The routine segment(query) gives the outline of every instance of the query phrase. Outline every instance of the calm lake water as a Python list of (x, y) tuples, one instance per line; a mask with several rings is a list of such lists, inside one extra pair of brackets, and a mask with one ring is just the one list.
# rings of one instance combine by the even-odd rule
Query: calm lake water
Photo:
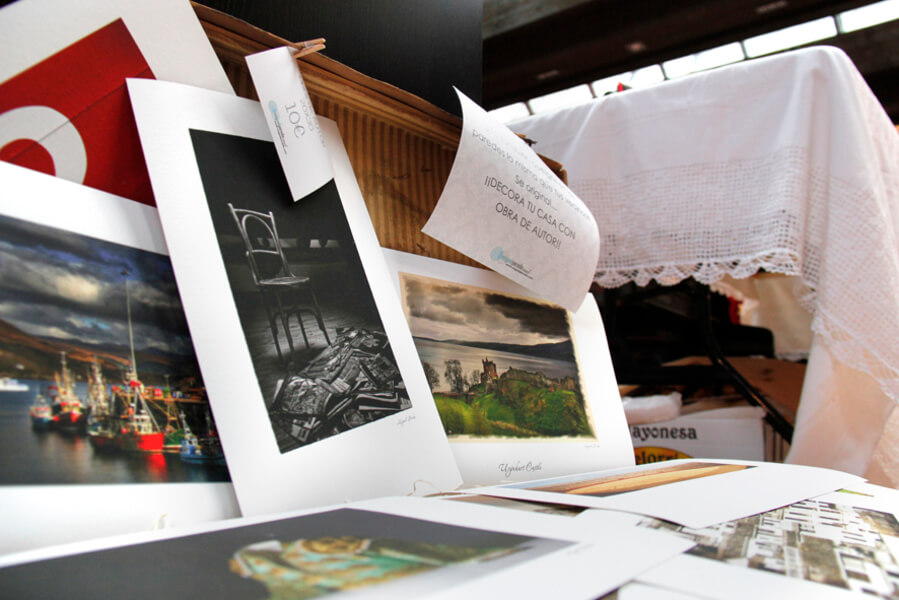
[[(185, 464), (177, 454), (144, 454), (132, 453), (104, 454), (95, 452), (86, 436), (71, 436), (52, 431), (37, 432), (32, 430), (28, 411), (38, 391), (50, 400), (46, 390), (51, 381), (19, 380), (29, 386), (29, 392), (0, 391), (0, 485), (53, 484), (67, 484), (201, 482), (230, 481), (226, 467)], [(78, 397), (86, 398), (87, 384), (79, 381), (75, 387)]]
[(484, 369), (482, 360), (486, 358), (494, 362), (499, 376), (510, 367), (531, 372), (539, 372), (553, 379), (569, 376), (579, 380), (577, 365), (573, 362), (542, 358), (507, 352), (472, 347), (456, 344), (415, 338), (414, 341), (421, 360), (430, 364), (440, 376), (440, 381), (434, 389), (436, 391), (450, 391), (450, 387), (444, 377), (445, 360), (459, 360), (464, 374), (469, 378), (474, 370), (480, 372)]

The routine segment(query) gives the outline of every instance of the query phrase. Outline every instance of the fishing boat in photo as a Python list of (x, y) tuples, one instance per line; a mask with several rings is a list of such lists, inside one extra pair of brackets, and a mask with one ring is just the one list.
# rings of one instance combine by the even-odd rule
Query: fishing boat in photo
[(116, 441), (116, 431), (118, 427), (118, 422), (99, 362), (94, 356), (88, 376), (88, 387), (87, 402), (89, 409), (86, 426), (86, 430), (90, 443), (95, 450), (103, 452), (119, 450)]
[[(141, 382), (134, 377), (128, 377), (129, 381), (123, 386), (113, 386), (105, 406), (100, 405), (100, 414), (91, 415), (88, 422), (87, 431), (92, 448), (100, 452), (123, 452), (156, 453), (163, 451), (164, 436), (144, 398), (145, 390)], [(134, 371), (130, 370), (129, 375), (134, 376)]]
[(26, 392), (30, 390), (28, 385), (13, 378), (7, 377), (0, 377), (0, 392)]
[(158, 418), (158, 423), (164, 434), (163, 453), (179, 454), (185, 434), (184, 426), (186, 410), (190, 417), (196, 417), (198, 412), (203, 411), (208, 414), (208, 400), (205, 394), (205, 389), (194, 386), (180, 389), (172, 387), (166, 375), (166, 383), (164, 387), (156, 386), (146, 386), (144, 396), (152, 414)]
[(92, 444), (96, 450), (113, 450), (129, 452), (156, 453), (163, 451), (164, 433), (156, 421), (146, 400), (147, 390), (138, 377), (132, 339), (131, 348), (131, 364), (124, 377), (123, 385), (112, 386), (110, 395), (98, 406), (105, 407), (107, 414), (104, 419), (96, 418), (96, 432), (90, 435)]
[(174, 429), (167, 428), (164, 432), (163, 452), (173, 454), (180, 453), (181, 448), (185, 435), (184, 430), (180, 428)]
[(100, 451), (154, 453), (163, 452), (164, 434), (157, 423), (145, 399), (146, 389), (137, 377), (136, 370), (132, 368), (127, 371), (124, 386), (113, 385), (106, 404), (107, 415), (103, 418), (92, 418), (88, 430), (89, 438), (94, 449)]
[(66, 362), (66, 354), (63, 350), (61, 354), (61, 369), (54, 374), (55, 384), (48, 389), (54, 393), (51, 397), (51, 409), (54, 428), (63, 433), (78, 435), (86, 432), (87, 411), (85, 405), (75, 392), (74, 380)]
[(52, 428), (53, 422), (53, 418), (51, 406), (42, 394), (37, 394), (29, 410), (29, 415), (32, 428), (36, 431), (43, 431)]
[(163, 451), (164, 433), (155, 420), (145, 398), (146, 390), (138, 375), (135, 354), (133, 330), (128, 282), (126, 277), (125, 284), (130, 352), (130, 368), (126, 375), (123, 388), (116, 388), (113, 392), (117, 406), (122, 407), (122, 411), (117, 419), (114, 442), (119, 449), (126, 452), (159, 453)]
[(91, 420), (89, 416), (87, 427), (87, 435), (92, 447), (97, 451), (102, 452), (117, 452), (119, 447), (116, 441), (116, 432), (114, 423), (110, 419), (102, 420)]
[(141, 412), (132, 415), (122, 423), (121, 429), (115, 435), (116, 444), (120, 450), (127, 452), (154, 453), (159, 453), (163, 451), (164, 434), (159, 430), (152, 417), (148, 412)]
[(101, 416), (109, 414), (109, 399), (105, 382), (100, 364), (95, 355), (92, 360), (88, 374), (88, 389), (86, 401), (92, 415)]
[[(156, 413), (161, 415), (160, 420), (161, 427), (164, 433), (163, 452), (173, 454), (179, 454), (184, 435), (182, 420), (179, 416), (180, 408), (179, 400), (173, 394), (170, 386), (167, 381), (165, 388), (161, 387), (146, 387), (148, 404)], [(165, 424), (161, 425), (164, 418)]]
[(225, 465), (225, 458), (223, 448), (212, 424), (212, 420), (207, 409), (206, 414), (206, 422), (207, 430), (205, 434), (201, 436), (196, 435), (189, 426), (183, 413), (181, 413), (184, 434), (179, 454), (182, 461), (190, 464)]

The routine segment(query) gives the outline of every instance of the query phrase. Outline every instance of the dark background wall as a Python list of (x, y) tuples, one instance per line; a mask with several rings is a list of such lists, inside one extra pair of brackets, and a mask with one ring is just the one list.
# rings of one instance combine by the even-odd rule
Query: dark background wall
[(482, 0), (204, 0), (201, 4), (220, 10), (291, 41), (300, 41), (320, 37), (327, 38), (324, 54), (365, 74), (415, 94), (453, 114), (461, 115), (452, 86), (457, 87), (476, 102), (481, 103), (482, 59)]

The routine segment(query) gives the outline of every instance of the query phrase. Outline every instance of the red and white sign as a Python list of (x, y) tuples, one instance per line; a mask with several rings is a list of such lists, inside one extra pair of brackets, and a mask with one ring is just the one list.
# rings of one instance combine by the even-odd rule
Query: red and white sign
[(126, 78), (148, 78), (172, 81), (233, 94), (233, 89), (191, 4), (183, 0), (79, 0), (18, 0), (0, 8), (0, 159), (152, 206), (154, 201), (125, 85)]
[(0, 159), (50, 174), (150, 205), (154, 204), (148, 176), (125, 84), (127, 77), (154, 78), (152, 72), (123, 21), (118, 19), (0, 84)]

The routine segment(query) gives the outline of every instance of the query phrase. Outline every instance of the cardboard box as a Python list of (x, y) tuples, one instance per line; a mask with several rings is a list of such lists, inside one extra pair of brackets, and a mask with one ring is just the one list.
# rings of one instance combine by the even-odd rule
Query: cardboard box
[(666, 421), (629, 425), (637, 464), (643, 464), (683, 458), (718, 458), (766, 461), (766, 444), (763, 418), (765, 414), (762, 408), (747, 406), (736, 406), (708, 410), (680, 416)]

